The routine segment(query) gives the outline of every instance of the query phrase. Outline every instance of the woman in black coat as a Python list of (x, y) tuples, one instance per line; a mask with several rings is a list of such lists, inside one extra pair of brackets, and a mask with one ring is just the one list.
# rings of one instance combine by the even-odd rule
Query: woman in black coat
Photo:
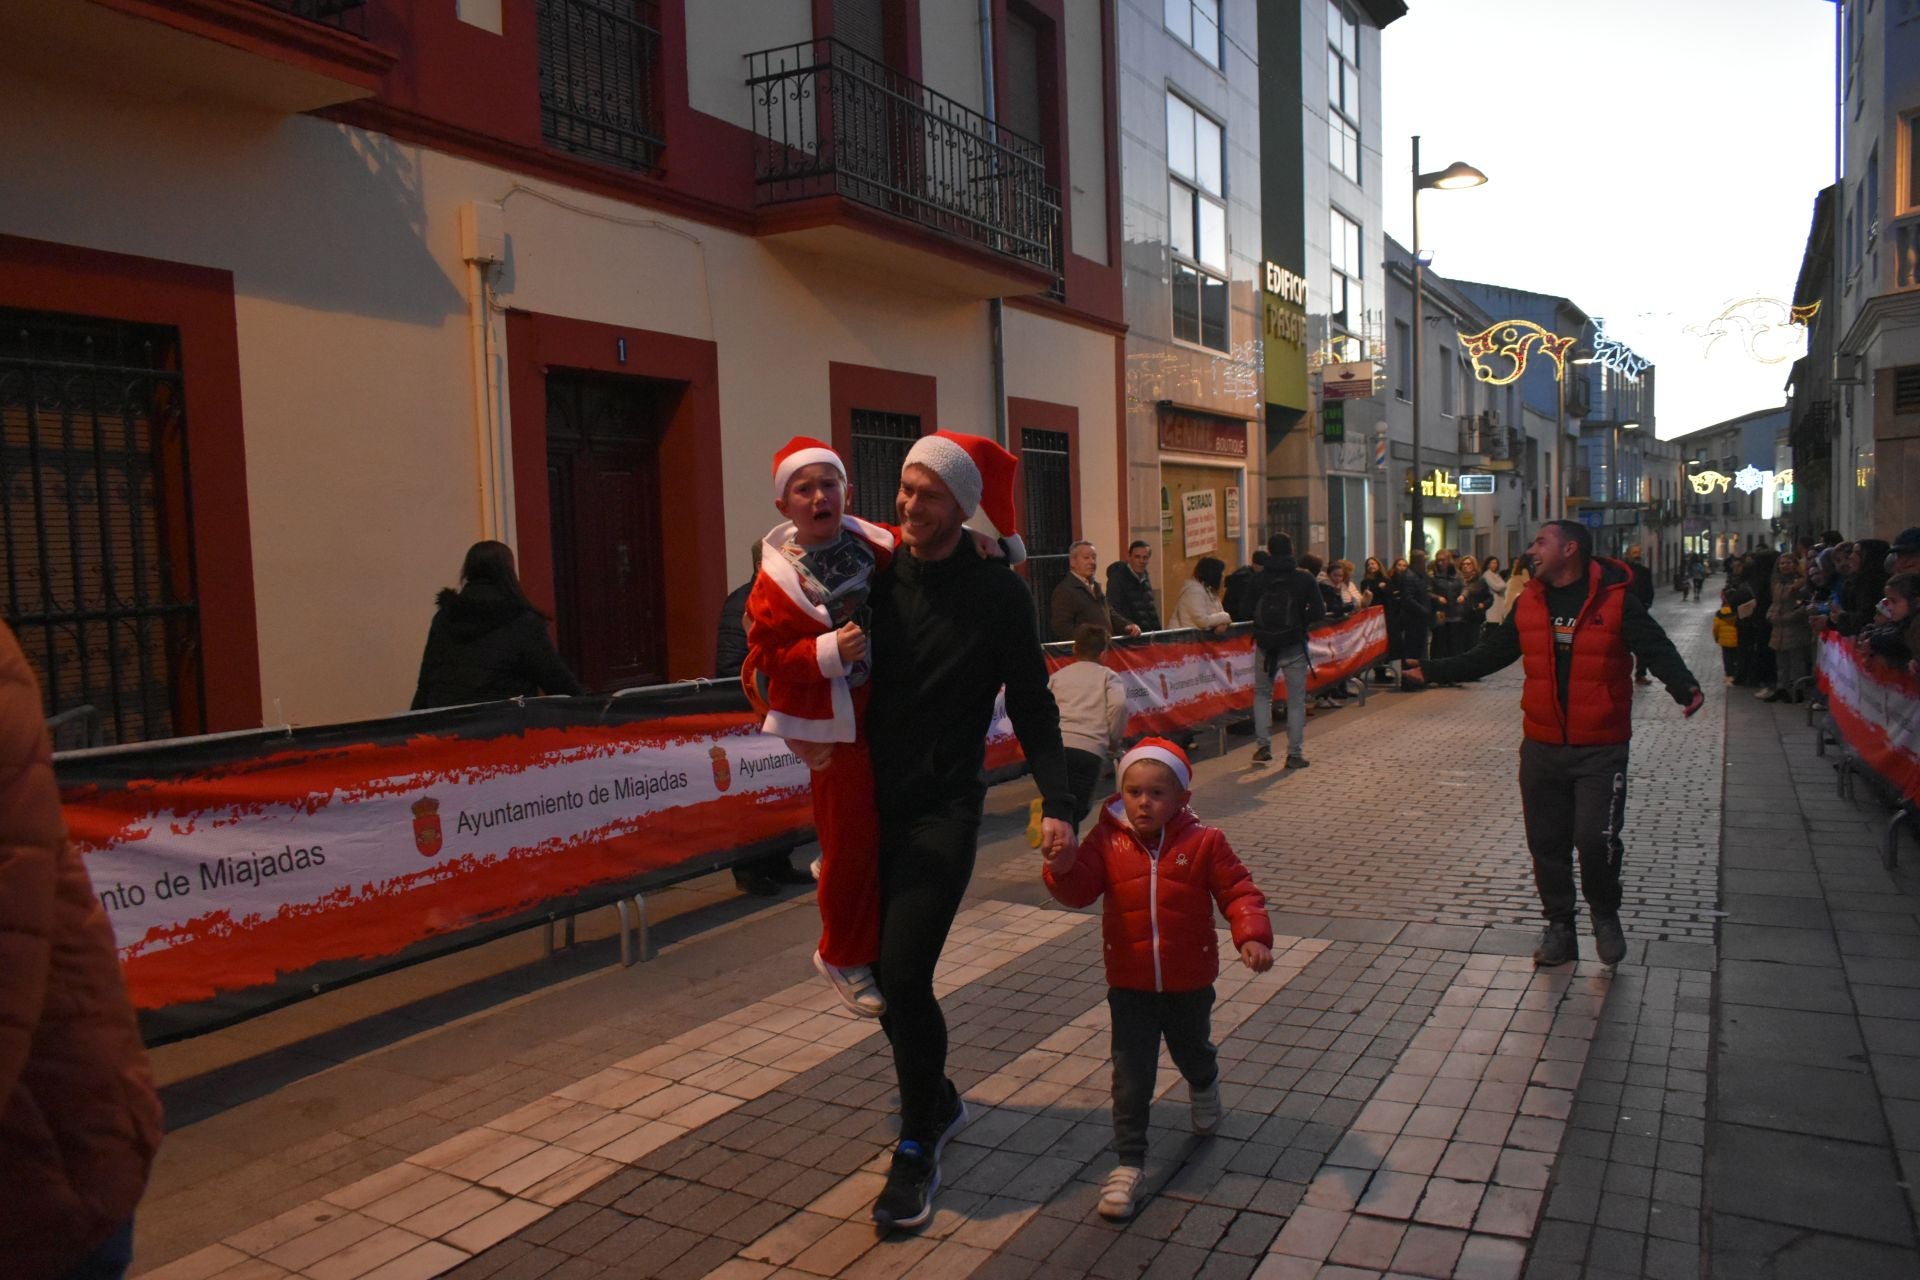
[(1757, 602), (1754, 610), (1738, 626), (1745, 683), (1764, 689), (1774, 687), (1777, 682), (1775, 655), (1770, 646), (1772, 625), (1766, 616), (1772, 600), (1772, 588), (1778, 553), (1768, 548), (1751, 552), (1747, 558), (1745, 586), (1750, 598)]
[(459, 590), (443, 589), (437, 597), (438, 609), (429, 630), (412, 706), (416, 710), (547, 694), (581, 695), (588, 692), (561, 661), (548, 636), (547, 619), (526, 597), (517, 577), (511, 549), (497, 540), (474, 543), (465, 556)]

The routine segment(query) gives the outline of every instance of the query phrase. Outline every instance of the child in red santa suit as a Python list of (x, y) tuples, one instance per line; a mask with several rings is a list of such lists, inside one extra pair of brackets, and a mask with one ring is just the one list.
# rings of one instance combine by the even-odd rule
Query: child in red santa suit
[[(827, 444), (808, 437), (794, 437), (774, 455), (774, 503), (786, 520), (767, 534), (746, 608), (748, 654), (742, 669), (742, 683), (767, 732), (784, 738), (810, 767), (815, 824), (822, 850), (818, 897), (823, 933), (813, 962), (855, 1013), (878, 1018), (886, 1009), (872, 971), (879, 945), (878, 823), (869, 753), (863, 724), (871, 659), (864, 624), (873, 577), (888, 566), (898, 544), (897, 529), (864, 521), (844, 510), (850, 491), (843, 462)], [(1003, 453), (1008, 478), (987, 514), (1008, 537), (1005, 544), (970, 529), (982, 555), (1024, 557), (1011, 514), (1011, 456)]]
[(1140, 1198), (1148, 1123), (1161, 1040), (1188, 1083), (1192, 1126), (1197, 1133), (1213, 1133), (1221, 1119), (1220, 1082), (1209, 1025), (1220, 963), (1214, 921), (1215, 906), (1227, 919), (1240, 960), (1255, 973), (1271, 968), (1273, 935), (1263, 896), (1219, 829), (1202, 824), (1188, 807), (1192, 769), (1184, 751), (1168, 740), (1149, 737), (1127, 752), (1117, 766), (1121, 792), (1110, 799), (1076, 856), (1051, 855), (1042, 873), (1049, 892), (1064, 905), (1081, 908), (1104, 896), (1103, 929), (1105, 965), (1110, 987), (1113, 1118), (1118, 1164), (1106, 1181), (1097, 1207), (1101, 1216), (1118, 1221), (1132, 1217)]

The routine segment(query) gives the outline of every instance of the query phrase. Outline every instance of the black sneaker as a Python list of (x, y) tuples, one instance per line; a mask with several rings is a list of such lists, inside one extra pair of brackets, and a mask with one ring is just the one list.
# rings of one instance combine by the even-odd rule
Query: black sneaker
[(901, 1140), (894, 1153), (885, 1185), (872, 1210), (873, 1221), (883, 1230), (899, 1228), (915, 1228), (923, 1225), (932, 1217), (931, 1199), (939, 1183), (939, 1166), (937, 1156), (929, 1153), (917, 1141)]
[(1565, 964), (1577, 958), (1577, 943), (1573, 927), (1570, 923), (1552, 922), (1543, 931), (1540, 942), (1533, 954), (1533, 961), (1536, 967), (1553, 967)]
[(1262, 765), (1270, 763), (1274, 757), (1269, 746), (1257, 746), (1251, 757), (1251, 764)]
[(1303, 755), (1289, 754), (1285, 762), (1284, 768), (1288, 770), (1297, 770), (1309, 767), (1309, 763)]
[(1624, 959), (1627, 953), (1627, 945), (1618, 915), (1603, 915), (1596, 913), (1592, 918), (1592, 930), (1598, 957), (1603, 964), (1616, 965)]

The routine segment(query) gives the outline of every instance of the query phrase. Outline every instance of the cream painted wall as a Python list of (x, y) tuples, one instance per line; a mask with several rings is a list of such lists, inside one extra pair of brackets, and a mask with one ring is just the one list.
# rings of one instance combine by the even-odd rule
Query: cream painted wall
[(979, 0), (921, 0), (922, 79), (927, 86), (976, 111), (985, 111), (980, 60)]
[[(791, 434), (829, 431), (828, 362), (842, 360), (936, 377), (942, 426), (990, 432), (992, 412), (986, 305), (974, 299), (904, 291), (897, 281), (862, 276), (847, 265), (308, 118), (280, 119), (167, 103), (74, 96), (52, 85), (0, 80), (0, 146), (17, 168), (43, 177), (0, 198), (0, 232), (230, 270), (234, 273), (264, 709), (299, 724), (391, 714), (409, 701), (435, 589), (454, 582), (461, 555), (480, 529), (472, 360), (457, 211), (469, 200), (501, 204), (508, 251), (496, 279), (500, 305), (711, 340), (718, 345), (724, 464), (721, 479), (730, 579), (745, 578), (748, 542), (777, 519), (765, 489), (771, 451)], [(1009, 393), (1080, 406), (1085, 521), (1103, 534), (1118, 523), (1112, 495), (1115, 338), (1009, 309)]]
[(1102, 0), (1067, 0), (1064, 11), (1068, 125), (1069, 193), (1068, 198), (1072, 229), (1071, 252), (1103, 265), (1108, 263), (1107, 163), (1104, 52), (1101, 24)]
[(1077, 468), (1080, 474), (1081, 526), (1083, 535), (1109, 548), (1129, 540), (1121, 526), (1119, 495), (1120, 466), (1115, 361), (1121, 339), (1093, 330), (1064, 324), (1010, 307), (1006, 309), (1007, 395), (1073, 405), (1079, 410)]
[(687, 69), (690, 107), (747, 129), (753, 128), (750, 93), (745, 85), (748, 54), (810, 40), (813, 36), (810, 0), (698, 0), (685, 6)]

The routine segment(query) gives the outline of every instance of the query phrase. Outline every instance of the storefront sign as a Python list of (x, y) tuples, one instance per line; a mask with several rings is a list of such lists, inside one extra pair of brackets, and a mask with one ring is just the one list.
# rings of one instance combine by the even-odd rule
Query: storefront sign
[(1490, 473), (1461, 474), (1458, 483), (1458, 492), (1463, 495), (1487, 495), (1496, 493), (1497, 477)]
[(1173, 520), (1170, 503), (1169, 488), (1162, 486), (1160, 492), (1161, 533), (1163, 541), (1170, 541), (1173, 535)]
[(1307, 368), (1307, 284), (1304, 278), (1278, 263), (1264, 261), (1261, 298), (1264, 399), (1267, 403), (1299, 411), (1309, 408)]
[(1210, 489), (1187, 492), (1182, 497), (1183, 519), (1183, 555), (1189, 558), (1211, 554), (1218, 544), (1218, 516), (1214, 500), (1214, 492)]
[[(1446, 499), (1458, 499), (1461, 492), (1459, 485), (1454, 482), (1449, 472), (1442, 469), (1434, 469), (1420, 484), (1422, 496)], [(1406, 480), (1407, 489), (1411, 490), (1413, 479), (1410, 468)]]
[(1159, 420), (1159, 445), (1164, 450), (1244, 459), (1248, 452), (1247, 425), (1245, 421), (1162, 408)]
[(1359, 361), (1350, 363), (1330, 364), (1322, 369), (1322, 400), (1326, 402), (1373, 397), (1376, 367), (1372, 361)]
[(1225, 524), (1229, 537), (1235, 536), (1241, 525), (1241, 492), (1239, 487), (1230, 485), (1225, 488), (1224, 513)]
[(1328, 442), (1340, 442), (1345, 440), (1344, 401), (1335, 400), (1325, 404), (1322, 410), (1323, 439)]

